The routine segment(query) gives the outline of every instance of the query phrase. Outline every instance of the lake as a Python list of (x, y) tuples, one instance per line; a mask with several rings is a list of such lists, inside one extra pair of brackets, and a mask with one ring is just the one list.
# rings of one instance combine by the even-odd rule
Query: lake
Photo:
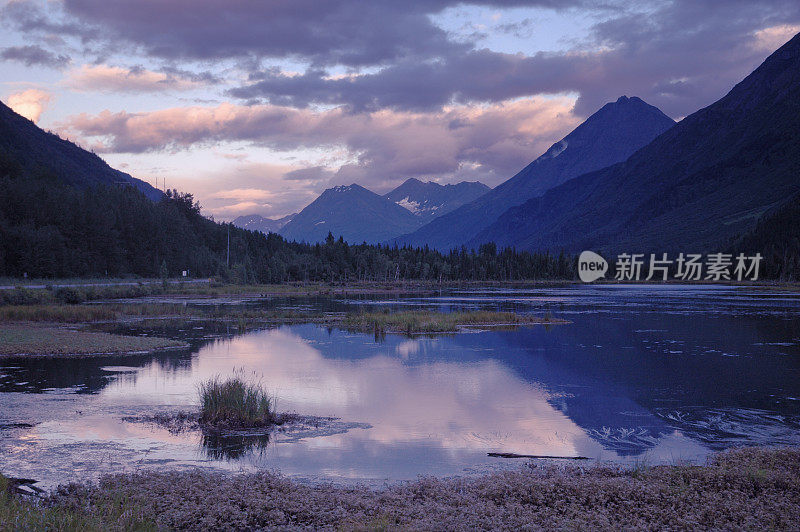
[[(35, 478), (47, 486), (106, 473), (151, 468), (250, 470), (275, 469), (300, 480), (379, 484), (426, 475), (469, 475), (519, 465), (520, 461), (486, 456), (491, 452), (590, 458), (594, 462), (649, 463), (702, 462), (711, 452), (737, 445), (800, 445), (800, 294), (745, 287), (656, 285), (572, 285), (548, 288), (455, 290), (432, 296), (333, 298), (273, 298), (245, 304), (344, 312), (367, 308), (494, 309), (555, 316), (573, 322), (566, 325), (539, 325), (510, 330), (472, 330), (437, 337), (359, 334), (310, 324), (274, 327), (241, 334), (219, 335), (191, 326), (174, 334), (191, 341), (192, 349), (147, 355), (71, 360), (0, 360), (0, 471), (12, 476)], [(199, 381), (236, 372), (262, 382), (275, 398), (279, 411), (340, 418), (314, 432), (210, 441), (198, 433), (173, 433), (154, 425), (125, 421), (124, 417), (194, 407)]]

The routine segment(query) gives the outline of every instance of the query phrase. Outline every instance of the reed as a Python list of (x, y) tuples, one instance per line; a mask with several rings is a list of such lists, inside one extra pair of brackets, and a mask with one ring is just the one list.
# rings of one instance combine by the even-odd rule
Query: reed
[(236, 428), (268, 426), (274, 423), (276, 418), (272, 408), (272, 399), (259, 383), (248, 382), (239, 377), (235, 377), (224, 380), (216, 377), (199, 384), (199, 393), (201, 406), (200, 423), (208, 427), (217, 427)]

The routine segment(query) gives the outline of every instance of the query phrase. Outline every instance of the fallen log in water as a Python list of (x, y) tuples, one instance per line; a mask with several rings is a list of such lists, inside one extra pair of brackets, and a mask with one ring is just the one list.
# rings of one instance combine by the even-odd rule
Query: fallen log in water
[(534, 455), (522, 454), (503, 452), (488, 452), (488, 456), (492, 457), (509, 458), (521, 458), (544, 459), (557, 459), (580, 460), (589, 460), (589, 457), (579, 456), (562, 456), (540, 455)]

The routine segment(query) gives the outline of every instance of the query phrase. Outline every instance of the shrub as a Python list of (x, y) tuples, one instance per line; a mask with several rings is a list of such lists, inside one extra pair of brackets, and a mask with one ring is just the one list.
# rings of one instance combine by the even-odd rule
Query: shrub
[(86, 301), (86, 294), (79, 289), (72, 287), (61, 287), (56, 290), (55, 296), (58, 301), (68, 304), (79, 304)]
[(36, 304), (48, 302), (52, 299), (50, 293), (45, 290), (35, 290), (22, 287), (17, 287), (10, 290), (0, 290), (0, 305), (17, 305)]

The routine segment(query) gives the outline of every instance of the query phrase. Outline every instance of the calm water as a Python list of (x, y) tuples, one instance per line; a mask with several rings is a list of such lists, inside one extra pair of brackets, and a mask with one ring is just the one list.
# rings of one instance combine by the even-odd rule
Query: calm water
[[(434, 338), (387, 335), (384, 339), (311, 325), (283, 326), (220, 339), (199, 328), (176, 332), (194, 343), (191, 351), (97, 360), (0, 361), (0, 472), (39, 479), (47, 486), (104, 472), (159, 467), (183, 468), (274, 469), (302, 479), (377, 482), (413, 478), (420, 474), (463, 475), (518, 464), (513, 461), (487, 457), (489, 451), (584, 457), (607, 461), (647, 460), (651, 463), (704, 459), (710, 451), (743, 444), (800, 444), (800, 295), (715, 286), (574, 286), (531, 290), (488, 290), (453, 292), (436, 297), (407, 297), (392, 299), (274, 299), (250, 304), (344, 311), (366, 307), (516, 310), (541, 315), (547, 312), (574, 322), (569, 325), (527, 327), (512, 331), (474, 331)], [(236, 371), (258, 378), (276, 395), (279, 410), (341, 418), (339, 425), (301, 437), (243, 438), (209, 442), (196, 433), (170, 434), (166, 429), (122, 421), (123, 416), (192, 407), (200, 380)]]

